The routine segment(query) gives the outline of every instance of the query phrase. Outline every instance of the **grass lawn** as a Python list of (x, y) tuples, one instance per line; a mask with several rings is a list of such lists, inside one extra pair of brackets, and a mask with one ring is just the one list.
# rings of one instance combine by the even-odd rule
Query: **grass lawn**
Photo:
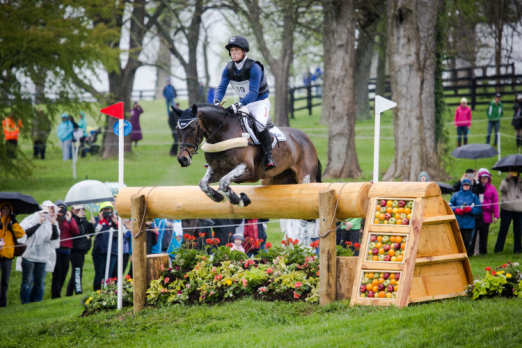
[[(0, 317), (5, 318), (0, 326), (0, 346), (115, 346), (248, 346), (449, 346), (522, 346), (522, 336), (517, 320), (522, 314), (522, 302), (518, 300), (489, 300), (473, 301), (463, 298), (411, 306), (405, 309), (360, 307), (350, 309), (345, 301), (322, 308), (313, 305), (257, 302), (249, 299), (213, 307), (201, 306), (148, 309), (136, 317), (126, 310), (81, 318), (80, 296), (50, 301), (51, 273), (46, 278), (46, 292), (43, 302), (21, 306), (18, 296), (22, 274), (13, 269), (8, 296), (8, 307), (0, 309)], [(182, 169), (175, 159), (168, 155), (172, 138), (168, 127), (164, 101), (142, 101), (144, 112), (141, 123), (144, 138), (125, 159), (125, 181), (128, 186), (196, 185), (205, 173), (203, 155), (195, 156), (192, 165)], [(34, 169), (31, 177), (6, 179), (0, 182), (0, 191), (17, 191), (35, 196), (38, 201), (63, 199), (72, 184), (86, 178), (107, 181), (117, 181), (117, 159), (103, 160), (99, 157), (80, 158), (77, 167), (78, 178), (73, 180), (71, 161), (63, 162), (57, 138), (54, 132), (50, 139), (46, 161), (34, 160)], [(321, 108), (315, 108), (312, 117), (305, 110), (297, 112), (290, 126), (305, 130), (314, 142), (324, 167), (327, 162), (327, 127), (319, 122)], [(356, 121), (356, 147), (363, 174), (357, 181), (370, 181), (373, 162), (373, 120)], [(490, 226), (489, 255), (470, 258), (474, 276), (483, 274), (485, 266), (495, 267), (509, 260), (521, 262), (520, 255), (513, 255), (513, 233), (509, 233), (504, 253), (492, 255), (499, 224)], [(380, 167), (382, 174), (391, 163), (394, 152), (392, 115), (390, 111), (382, 114)], [(501, 124), (502, 155), (517, 153), (511, 121), (511, 105), (506, 105), (506, 115)], [(484, 106), (475, 109), (469, 142), (484, 143), (487, 125)], [(462, 175), (465, 170), (475, 166), (474, 160), (447, 160), (447, 171), (452, 176), (451, 183)], [(94, 275), (91, 255), (87, 255), (84, 270), (84, 289), (91, 289)], [(446, 120), (450, 147), (456, 146), (456, 131), (452, 124), (455, 108), (451, 108)], [(276, 244), (282, 237), (277, 222), (271, 222), (268, 229), (269, 241)], [(22, 139), (19, 144), (24, 156), (32, 157), (32, 145), (28, 139)], [(479, 160), (476, 166), (490, 168), (496, 162), (496, 158)], [(503, 176), (493, 173), (493, 183), (498, 187)], [(94, 125), (94, 119), (89, 116), (90, 125)]]

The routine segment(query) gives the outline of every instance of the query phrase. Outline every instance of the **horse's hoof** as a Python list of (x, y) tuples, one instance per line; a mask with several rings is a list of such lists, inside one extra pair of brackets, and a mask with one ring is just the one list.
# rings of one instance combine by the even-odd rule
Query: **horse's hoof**
[(218, 201), (221, 203), (227, 202), (229, 200), (227, 196), (222, 190), (221, 190), (216, 191), (223, 197), (222, 200)]
[(251, 204), (251, 201), (249, 197), (244, 193), (240, 193), (241, 200), (244, 206), (245, 207)]

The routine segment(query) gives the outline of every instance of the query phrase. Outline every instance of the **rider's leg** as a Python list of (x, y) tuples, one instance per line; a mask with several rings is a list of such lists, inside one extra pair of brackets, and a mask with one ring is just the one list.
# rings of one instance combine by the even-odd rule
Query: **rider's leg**
[(256, 120), (255, 125), (259, 132), (259, 140), (262, 146), (265, 153), (264, 162), (263, 168), (265, 171), (276, 167), (276, 163), (272, 156), (272, 138), (266, 126), (269, 119), (270, 103), (267, 97), (266, 99), (249, 104), (247, 106), (250, 112)]

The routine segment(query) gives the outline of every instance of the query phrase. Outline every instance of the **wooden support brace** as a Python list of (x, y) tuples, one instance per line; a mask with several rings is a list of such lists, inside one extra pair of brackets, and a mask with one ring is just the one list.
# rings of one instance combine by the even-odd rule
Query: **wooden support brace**
[(320, 238), (320, 305), (326, 305), (336, 300), (337, 280), (336, 232), (336, 225), (335, 212), (336, 206), (335, 191), (329, 190), (328, 192), (319, 192), (319, 208), (320, 230), (320, 234), (324, 235), (327, 231), (334, 230), (324, 237)]
[(131, 220), (132, 226), (131, 228), (133, 236), (139, 234), (137, 238), (133, 238), (132, 252), (133, 272), (133, 292), (134, 312), (135, 314), (142, 310), (146, 303), (147, 279), (147, 266), (146, 243), (146, 232), (144, 231), (140, 233), (140, 229), (145, 229), (145, 222), (144, 220), (146, 204), (146, 200), (144, 195), (139, 195), (141, 196), (131, 198)]

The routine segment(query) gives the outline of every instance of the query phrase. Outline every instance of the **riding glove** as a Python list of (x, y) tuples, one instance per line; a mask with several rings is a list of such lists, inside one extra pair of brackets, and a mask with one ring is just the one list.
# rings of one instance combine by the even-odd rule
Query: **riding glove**
[(227, 111), (227, 112), (231, 113), (236, 114), (241, 107), (243, 107), (243, 106), (240, 102), (236, 102), (236, 103), (230, 106), (226, 109)]

